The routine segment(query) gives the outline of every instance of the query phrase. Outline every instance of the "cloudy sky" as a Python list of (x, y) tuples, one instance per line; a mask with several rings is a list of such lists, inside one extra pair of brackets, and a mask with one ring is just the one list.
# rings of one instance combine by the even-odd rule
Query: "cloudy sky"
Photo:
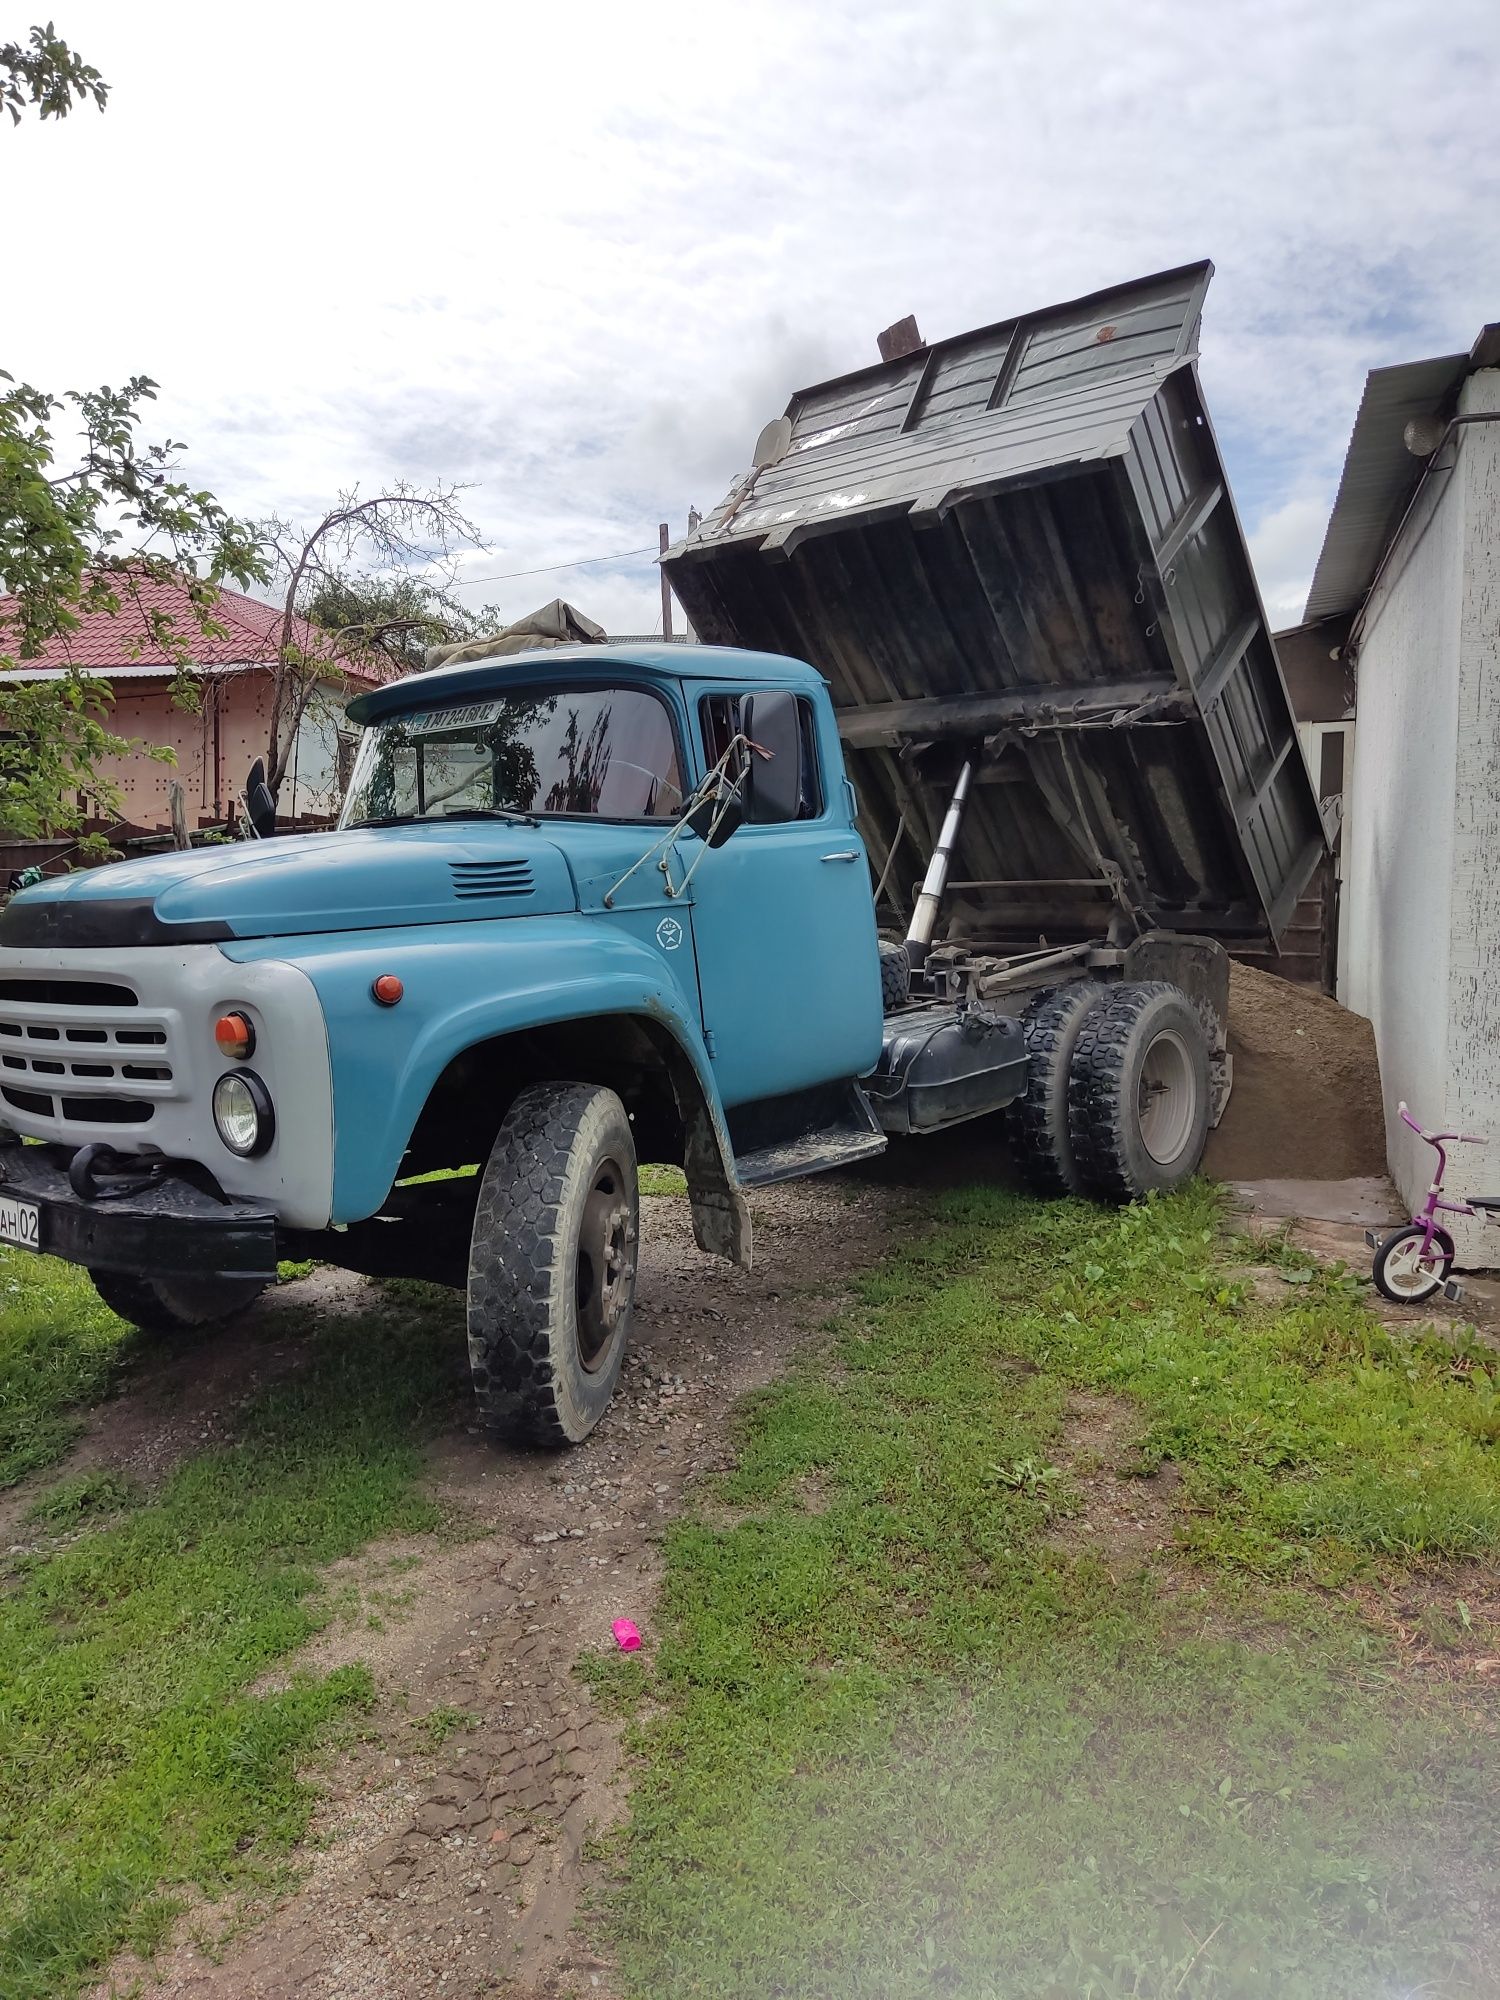
[[(56, 390), (149, 373), (162, 384), (157, 426), (190, 443), (189, 469), (236, 513), (316, 516), (341, 486), (462, 480), (486, 545), (466, 560), (467, 595), (517, 615), (561, 591), (615, 630), (652, 630), (660, 604), (648, 557), (520, 577), (510, 573), (654, 544), (657, 523), (715, 503), (790, 390), (873, 359), (875, 331), (909, 311), (931, 339), (1205, 255), (1215, 259), (1200, 365), (1274, 620), (1299, 615), (1366, 369), (1464, 347), (1500, 309), (1500, 13), (1493, 1), (1163, 0), (921, 0), (704, 0), (639, 9), (574, 0), (538, 5), (264, 0), (252, 9), (139, 0), (47, 0), (59, 30), (114, 86), (108, 111), (0, 133), (0, 367)], [(37, 13), (0, 0), (0, 41), (20, 37)]]

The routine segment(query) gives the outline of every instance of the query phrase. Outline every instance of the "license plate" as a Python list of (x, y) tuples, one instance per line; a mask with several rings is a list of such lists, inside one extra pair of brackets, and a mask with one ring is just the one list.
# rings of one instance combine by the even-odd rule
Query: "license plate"
[(0, 1244), (16, 1245), (32, 1250), (39, 1250), (40, 1224), (40, 1211), (35, 1205), (13, 1198), (0, 1196)]

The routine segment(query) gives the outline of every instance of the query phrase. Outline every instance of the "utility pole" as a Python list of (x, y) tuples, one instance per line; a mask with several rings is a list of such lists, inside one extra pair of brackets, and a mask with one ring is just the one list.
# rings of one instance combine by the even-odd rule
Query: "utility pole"
[[(662, 631), (664, 640), (669, 642), (673, 638), (672, 615), (672, 601), (670, 587), (666, 572), (662, 568), (660, 575), (662, 610)], [(670, 544), (669, 524), (664, 522), (659, 525), (659, 551), (664, 556)]]

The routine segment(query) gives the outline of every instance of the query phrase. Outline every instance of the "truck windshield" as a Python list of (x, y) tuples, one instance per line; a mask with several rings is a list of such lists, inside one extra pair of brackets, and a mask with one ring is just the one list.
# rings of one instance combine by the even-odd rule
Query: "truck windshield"
[(520, 689), (481, 699), (399, 714), (368, 727), (361, 739), (340, 824), (347, 829), (377, 823), (495, 814), (590, 816), (629, 820), (663, 820), (679, 813), (685, 801), (670, 710), (656, 694), (630, 687), (596, 686), (585, 689)]

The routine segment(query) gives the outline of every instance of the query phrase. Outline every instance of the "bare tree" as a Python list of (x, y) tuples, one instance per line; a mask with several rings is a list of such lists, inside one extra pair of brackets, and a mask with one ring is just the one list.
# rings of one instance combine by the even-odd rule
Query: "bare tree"
[(353, 622), (331, 631), (317, 624), (310, 640), (306, 621), (319, 605), (342, 592), (359, 597), (361, 582), (421, 571), (426, 608), (423, 622), (437, 622), (445, 607), (460, 625), (464, 614), (451, 597), (461, 548), (481, 546), (478, 531), (459, 506), (460, 485), (419, 488), (399, 481), (386, 491), (362, 499), (357, 488), (340, 494), (334, 507), (309, 531), (292, 522), (271, 518), (260, 530), (272, 554), (282, 613), (277, 639), (268, 740), (268, 786), (276, 794), (290, 762), (299, 727), (318, 682), (341, 673), (350, 661), (376, 653), (394, 661), (400, 657), (391, 642), (415, 621), (406, 618)]

